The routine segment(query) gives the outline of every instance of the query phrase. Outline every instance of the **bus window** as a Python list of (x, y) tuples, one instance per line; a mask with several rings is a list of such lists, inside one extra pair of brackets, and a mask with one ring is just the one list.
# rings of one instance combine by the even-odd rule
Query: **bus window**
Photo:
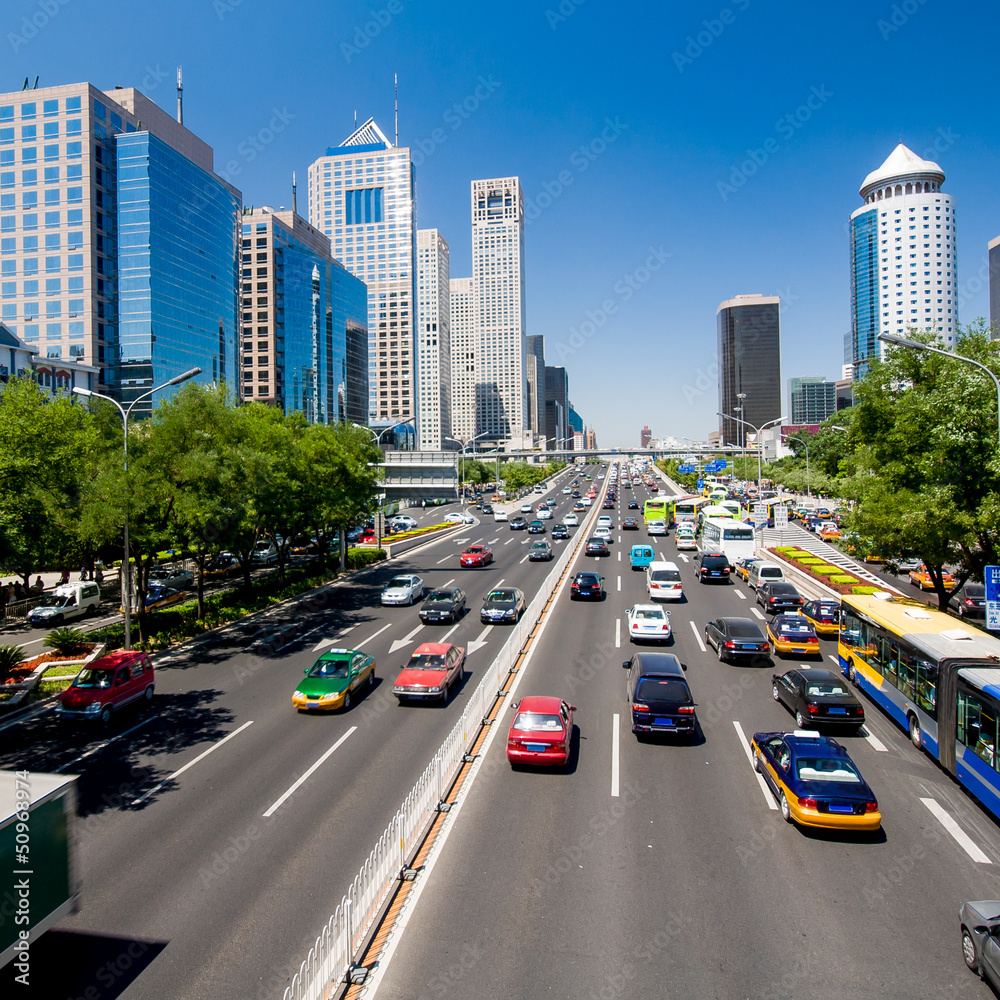
[(936, 665), (920, 659), (915, 659), (916, 669), (916, 700), (919, 707), (932, 716), (936, 718), (936, 686), (938, 669)]
[(862, 646), (861, 637), (861, 624), (859, 619), (846, 610), (842, 610), (840, 630), (840, 639), (843, 644), (849, 646), (856, 648)]
[(916, 701), (916, 661), (912, 655), (905, 653), (900, 659), (898, 669), (898, 679), (895, 687), (909, 699)]
[(989, 702), (984, 703), (976, 694), (960, 689), (958, 693), (956, 738), (963, 744), (971, 749), (992, 768), (998, 769), (998, 760), (996, 752), (997, 727), (995, 706)]
[(883, 638), (881, 645), (882, 645), (882, 660), (883, 664), (882, 671), (883, 675), (889, 682), (898, 687), (898, 673), (899, 651), (892, 643)]

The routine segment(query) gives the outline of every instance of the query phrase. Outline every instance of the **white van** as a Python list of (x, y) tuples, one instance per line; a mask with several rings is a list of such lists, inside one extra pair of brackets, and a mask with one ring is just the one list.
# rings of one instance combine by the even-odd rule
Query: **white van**
[(655, 561), (648, 565), (646, 573), (647, 590), (650, 600), (680, 600), (684, 597), (680, 571), (675, 563), (667, 561)]
[(757, 591), (764, 583), (781, 582), (785, 579), (781, 566), (772, 562), (760, 562), (752, 565), (747, 580), (748, 585), (753, 591)]
[(58, 626), (67, 621), (86, 616), (96, 611), (100, 603), (100, 589), (96, 582), (86, 581), (59, 585), (52, 594), (44, 596), (42, 602), (30, 611), (27, 616), (29, 622), (33, 624)]

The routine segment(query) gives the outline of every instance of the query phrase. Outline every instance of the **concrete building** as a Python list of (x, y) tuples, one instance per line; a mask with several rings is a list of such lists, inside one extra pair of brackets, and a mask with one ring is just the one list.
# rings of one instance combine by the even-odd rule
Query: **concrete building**
[(51, 395), (70, 392), (77, 386), (90, 390), (97, 390), (97, 380), (100, 370), (95, 366), (85, 364), (76, 360), (42, 357), (39, 348), (25, 343), (0, 323), (0, 390), (14, 378), (28, 378), (34, 381)]
[(598, 446), (597, 443), (596, 433), (593, 428), (588, 428), (586, 432), (586, 440), (585, 444), (587, 450), (596, 450)]
[(750, 294), (737, 296), (721, 303), (717, 309), (717, 327), (719, 370), (719, 412), (727, 416), (720, 418), (719, 429), (722, 443), (745, 444), (754, 427), (759, 427), (781, 416), (780, 329), (779, 297)]
[(310, 166), (308, 174), (309, 222), (330, 238), (333, 256), (368, 286), (369, 380), (369, 421), (387, 426), (403, 420), (415, 428), (417, 419), (415, 319), (416, 301), (415, 274), (416, 239), (415, 202), (415, 177), (410, 148), (394, 146), (370, 117), (337, 147), (331, 147)]
[(524, 446), (528, 421), (526, 407), (524, 264), (524, 228), (523, 193), (517, 176), (471, 181), (472, 252), (475, 326), (478, 337), (476, 364), (477, 388), (477, 425), (485, 440), (500, 445)]
[(993, 331), (992, 335), (993, 339), (1000, 339), (1000, 235), (989, 242), (988, 246), (989, 278), (990, 322)]
[(882, 331), (903, 337), (912, 331), (935, 332), (943, 347), (953, 348), (958, 325), (956, 208), (952, 197), (941, 190), (945, 175), (938, 164), (924, 160), (900, 143), (878, 169), (867, 175), (859, 191), (865, 204), (850, 216), (852, 332), (850, 360), (856, 380), (864, 376), (872, 359), (884, 355), (884, 345), (876, 339)]
[(836, 383), (819, 376), (791, 377), (788, 382), (789, 390), (789, 406), (787, 411), (792, 424), (816, 424), (820, 423), (836, 412)]
[(127, 403), (153, 386), (196, 366), (204, 369), (197, 380), (236, 382), (239, 318), (238, 251), (241, 193), (214, 173), (211, 148), (133, 87), (102, 92), (87, 82), (0, 95), (0, 317), (11, 332), (49, 358), (90, 365), (98, 369), (97, 389)]
[(545, 357), (543, 336), (529, 336), (525, 338), (526, 348), (525, 358), (527, 397), (526, 407), (528, 422), (527, 427), (537, 442), (545, 431)]
[(477, 435), (476, 410), (476, 357), (478, 346), (478, 338), (475, 326), (472, 277), (450, 278), (451, 360), (451, 409), (452, 437), (467, 443)]
[(450, 246), (437, 229), (426, 229), (417, 231), (417, 371), (419, 420), (418, 437), (420, 451), (439, 451), (455, 446), (447, 440), (452, 437), (451, 397), (452, 393), (450, 261)]
[(652, 438), (651, 430), (648, 425), (644, 425), (640, 433), (640, 448), (647, 448)]
[(280, 407), (284, 412), (301, 411), (310, 422), (327, 423), (348, 421), (366, 423), (368, 410), (368, 380), (367, 287), (331, 257), (329, 239), (295, 212), (262, 207), (242, 215), (242, 398)]

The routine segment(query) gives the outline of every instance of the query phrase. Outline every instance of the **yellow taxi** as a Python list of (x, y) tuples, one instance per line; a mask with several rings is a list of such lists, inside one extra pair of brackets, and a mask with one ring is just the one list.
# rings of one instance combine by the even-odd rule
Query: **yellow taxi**
[[(908, 573), (910, 583), (924, 591), (934, 590), (934, 583), (928, 570), (925, 564), (921, 565)], [(942, 571), (942, 579), (945, 591), (950, 591), (955, 588), (956, 582), (950, 573)]]
[[(186, 598), (185, 592), (167, 587), (154, 585), (148, 588), (145, 595), (144, 606), (145, 611), (148, 612), (172, 606), (183, 602)], [(124, 614), (124, 608), (120, 608), (119, 614)]]
[(822, 656), (817, 635), (811, 623), (801, 614), (795, 612), (776, 615), (767, 623), (767, 636), (779, 658), (789, 654), (801, 656)]
[(828, 541), (841, 539), (841, 532), (838, 526), (832, 522), (827, 522), (818, 528), (818, 533), (821, 538)]
[(819, 599), (806, 602), (801, 609), (801, 614), (809, 621), (817, 635), (827, 637), (837, 637), (840, 625), (840, 601), (825, 599)]

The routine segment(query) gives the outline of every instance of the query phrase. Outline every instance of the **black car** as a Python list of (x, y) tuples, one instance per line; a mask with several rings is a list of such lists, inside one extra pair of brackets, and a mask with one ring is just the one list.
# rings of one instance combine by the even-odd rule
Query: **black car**
[(615, 505), (613, 500), (607, 498), (602, 505), (602, 509), (614, 509)]
[(456, 622), (463, 616), (466, 606), (466, 594), (460, 588), (434, 590), (430, 592), (419, 610), (419, 617), (421, 621), (426, 623), (445, 622)]
[(756, 602), (764, 607), (770, 615), (782, 611), (800, 609), (804, 602), (794, 585), (786, 582), (776, 581), (763, 584), (757, 591)]
[(523, 516), (517, 515), (518, 516), (511, 517), (509, 521), (509, 526), (510, 530), (525, 530), (528, 526), (528, 522)]
[(571, 496), (575, 499), (580, 499), (582, 496), (581, 492), (578, 490), (574, 490)]
[(563, 524), (558, 524), (553, 527), (551, 534), (552, 540), (561, 539), (568, 539), (570, 536), (569, 528)]
[(572, 600), (580, 598), (592, 598), (600, 600), (604, 597), (603, 582), (604, 578), (598, 574), (590, 572), (580, 572), (575, 575), (572, 581), (570, 595)]
[(986, 603), (985, 588), (984, 584), (966, 583), (957, 593), (952, 596), (952, 600), (956, 603), (958, 615), (963, 618), (978, 619), (986, 619)]
[(659, 652), (636, 652), (631, 659), (623, 662), (623, 667), (629, 671), (626, 682), (626, 700), (630, 707), (633, 733), (681, 733), (690, 737), (695, 731), (697, 721), (694, 700), (684, 674), (684, 667), (675, 654)]
[(592, 537), (586, 542), (585, 554), (589, 556), (609, 556), (610, 552), (606, 540), (601, 537)]
[(622, 520), (622, 530), (639, 530), (639, 524), (637, 519), (633, 517), (627, 517)]
[(526, 602), (523, 594), (518, 588), (497, 588), (489, 593), (484, 599), (480, 615), (482, 624), (494, 624), (503, 622), (516, 623), (526, 608)]
[(494, 513), (494, 509), (491, 503), (482, 503), (480, 508), (482, 513), (491, 515)]
[(552, 559), (554, 554), (552, 547), (547, 540), (540, 540), (533, 543), (529, 546), (528, 557), (528, 561), (548, 561)]
[(696, 562), (698, 566), (699, 582), (704, 583), (709, 581), (728, 582), (730, 577), (730, 566), (728, 557), (723, 554), (700, 552), (696, 558)]
[(541, 534), (546, 533), (546, 528), (542, 520), (533, 520), (528, 524), (527, 531), (532, 534)]
[(641, 507), (638, 502), (634, 500), (628, 502), (628, 509), (633, 510), (633, 509), (637, 510)]
[(849, 726), (859, 730), (865, 721), (863, 706), (850, 690), (847, 682), (842, 674), (823, 668), (808, 668), (804, 670), (793, 669), (781, 674), (772, 674), (772, 693), (775, 700), (789, 708), (795, 716), (797, 726), (801, 729), (811, 728), (818, 724)]
[(705, 627), (705, 636), (706, 644), (716, 648), (720, 661), (747, 658), (769, 657), (770, 645), (765, 634), (755, 620), (747, 618), (731, 617), (724, 617), (709, 621)]

